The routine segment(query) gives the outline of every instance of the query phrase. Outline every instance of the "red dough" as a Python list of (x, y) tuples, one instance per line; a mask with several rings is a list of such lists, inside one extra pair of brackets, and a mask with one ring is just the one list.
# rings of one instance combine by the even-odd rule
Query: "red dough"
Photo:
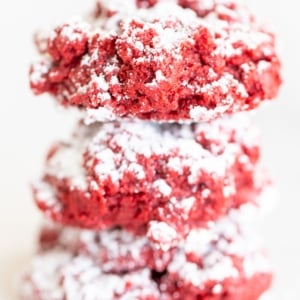
[(280, 63), (274, 49), (274, 36), (257, 25), (252, 15), (243, 7), (232, 1), (213, 0), (203, 1), (178, 0), (158, 1), (112, 0), (114, 1), (99, 1), (93, 17), (86, 21), (67, 23), (57, 27), (48, 39), (42, 41), (39, 48), (43, 56), (40, 62), (33, 65), (31, 69), (31, 86), (36, 94), (48, 92), (56, 97), (62, 105), (87, 108), (93, 120), (117, 119), (123, 117), (132, 117), (149, 120), (172, 121), (207, 121), (221, 116), (226, 113), (255, 109), (263, 100), (274, 98), (280, 85)]
[[(21, 294), (23, 300), (69, 300), (86, 299), (90, 300), (107, 299), (153, 299), (168, 300), (183, 299), (194, 300), (198, 299), (207, 300), (257, 300), (262, 293), (269, 287), (272, 276), (269, 266), (262, 253), (258, 250), (256, 241), (246, 234), (239, 221), (245, 218), (242, 212), (231, 211), (227, 217), (205, 229), (192, 230), (185, 240), (182, 240), (179, 246), (166, 251), (157, 250), (145, 236), (135, 236), (125, 230), (117, 229), (97, 232), (93, 231), (68, 228), (53, 225), (44, 227), (41, 236), (41, 248), (40, 252), (23, 275)], [(158, 265), (160, 258), (162, 263)]]
[[(67, 143), (56, 144), (49, 153), (43, 178), (34, 188), (35, 198), (39, 208), (54, 220), (65, 224), (96, 229), (121, 226), (139, 233), (146, 224), (151, 235), (159, 243), (173, 243), (181, 236), (185, 236), (191, 228), (219, 218), (227, 213), (229, 209), (238, 207), (245, 203), (256, 201), (265, 186), (266, 181), (255, 179), (258, 172), (259, 149), (255, 130), (249, 126), (248, 121), (243, 115), (198, 125), (185, 125), (169, 124), (161, 125), (150, 123), (116, 123), (98, 124), (88, 127), (79, 125), (77, 134)], [(168, 241), (160, 241), (160, 230), (168, 230), (170, 234)]]

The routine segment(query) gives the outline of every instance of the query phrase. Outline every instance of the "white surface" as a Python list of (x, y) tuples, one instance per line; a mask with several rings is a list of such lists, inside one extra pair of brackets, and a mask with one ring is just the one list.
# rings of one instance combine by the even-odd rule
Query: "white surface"
[[(43, 155), (52, 140), (68, 131), (71, 123), (67, 115), (57, 112), (52, 103), (47, 97), (34, 98), (29, 90), (27, 79), (28, 65), (35, 55), (32, 43), (32, 33), (36, 28), (47, 27), (56, 21), (64, 19), (90, 7), (93, 0), (80, 1), (68, 0), (61, 1), (57, 0), (48, 1), (32, 0), (24, 1), (0, 1), (0, 51), (1, 57), (0, 74), (1, 98), (2, 104), (0, 110), (0, 193), (1, 197), (0, 222), (0, 300), (13, 300), (13, 279), (34, 250), (35, 233), (40, 216), (32, 204), (29, 188), (30, 179), (34, 178), (41, 168)], [(280, 46), (285, 69), (285, 83), (278, 101), (260, 110), (257, 119), (261, 126), (263, 134), (263, 143), (265, 160), (274, 175), (281, 193), (281, 203), (273, 215), (265, 221), (262, 232), (265, 237), (277, 270), (278, 277), (273, 300), (300, 300), (300, 260), (298, 254), (300, 250), (299, 219), (300, 201), (298, 183), (300, 176), (300, 133), (300, 102), (298, 98), (300, 94), (300, 86), (298, 82), (300, 66), (299, 54), (300, 50), (300, 19), (298, 15), (299, 8), (296, 0), (274, 1), (247, 0), (253, 9), (257, 10), (261, 16), (279, 34)]]

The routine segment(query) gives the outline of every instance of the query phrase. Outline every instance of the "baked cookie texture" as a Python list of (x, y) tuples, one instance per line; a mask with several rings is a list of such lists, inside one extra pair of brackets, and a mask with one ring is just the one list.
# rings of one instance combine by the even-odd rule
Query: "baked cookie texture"
[(159, 249), (144, 235), (136, 235), (118, 227), (110, 230), (95, 231), (78, 229), (51, 224), (47, 224), (42, 228), (40, 236), (40, 251), (24, 274), (24, 282), (21, 293), (24, 299), (37, 299), (41, 300), (88, 299), (161, 299), (165, 300), (178, 299), (244, 299), (251, 300), (258, 299), (264, 290), (269, 287), (272, 279), (271, 269), (255, 237), (243, 227), (244, 211), (232, 210), (228, 216), (205, 228), (191, 230), (188, 236), (177, 246), (166, 250)]
[[(263, 178), (259, 159), (260, 151), (258, 143), (257, 130), (251, 126), (249, 121), (243, 114), (203, 124), (184, 125), (174, 124), (160, 124), (144, 122), (131, 122), (95, 124), (89, 127), (79, 124), (73, 137), (67, 142), (56, 143), (49, 151), (43, 176), (34, 186), (34, 197), (39, 208), (54, 220), (69, 225), (95, 229), (101, 229), (122, 226), (133, 231), (156, 232), (166, 227), (170, 232), (170, 240), (165, 243), (176, 243), (192, 229), (216, 220), (233, 208), (237, 208), (246, 203), (255, 202), (264, 191), (270, 187), (271, 183), (267, 176)], [(158, 239), (158, 243), (164, 242)]]
[(280, 73), (280, 63), (276, 53), (274, 35), (259, 24), (251, 13), (243, 5), (231, 0), (208, 0), (203, 1), (175, 0), (155, 1), (115, 0), (113, 1), (98, 1), (95, 9), (91, 15), (84, 19), (67, 22), (56, 27), (49, 36), (40, 38), (37, 44), (42, 58), (31, 67), (31, 87), (36, 94), (51, 93), (63, 106), (75, 106), (82, 109), (90, 121), (101, 121), (129, 118), (160, 121), (193, 122), (207, 121), (229, 113), (255, 109), (261, 102), (275, 97), (281, 82)]

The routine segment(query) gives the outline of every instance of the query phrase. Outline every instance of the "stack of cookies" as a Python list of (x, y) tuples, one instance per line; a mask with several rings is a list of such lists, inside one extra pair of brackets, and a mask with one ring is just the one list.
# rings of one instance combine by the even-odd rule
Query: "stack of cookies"
[(43, 174), (33, 188), (35, 203), (48, 219), (41, 229), (39, 237), (39, 251), (23, 275), (19, 298), (27, 300), (258, 300), (266, 292), (272, 282), (272, 272), (250, 223), (260, 211), (272, 202), (273, 189), (271, 181), (261, 164), (257, 130), (249, 121), (247, 112), (256, 108), (263, 102), (276, 96), (280, 83), (280, 62), (275, 52), (274, 35), (258, 24), (253, 16), (243, 5), (230, 0), (98, 0), (92, 13), (84, 19), (71, 20), (55, 28), (51, 34), (39, 38), (36, 43), (42, 59), (31, 67), (31, 87), (36, 94), (49, 93), (64, 107), (77, 107), (81, 117), (70, 140), (53, 144), (48, 153)]

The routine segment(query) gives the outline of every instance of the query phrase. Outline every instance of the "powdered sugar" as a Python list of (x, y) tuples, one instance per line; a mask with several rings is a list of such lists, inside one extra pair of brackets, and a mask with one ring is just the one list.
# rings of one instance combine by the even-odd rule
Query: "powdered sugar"
[[(69, 178), (73, 186), (84, 190), (87, 186), (85, 175), (86, 174), (82, 164), (82, 154), (79, 152), (73, 150), (75, 149), (68, 147), (60, 148), (59, 156), (54, 155), (48, 160), (47, 167), (47, 173), (51, 176), (55, 176), (61, 179), (65, 178)], [(77, 145), (84, 148), (84, 144)]]
[[(239, 215), (239, 220), (243, 220), (243, 211), (237, 211), (234, 213), (229, 213), (229, 215), (217, 222), (207, 229), (192, 230), (183, 245), (186, 254), (191, 253), (201, 258), (201, 262), (202, 268), (199, 268), (196, 263), (189, 261), (186, 256), (181, 253), (175, 256), (169, 267), (170, 272), (178, 273), (179, 277), (186, 282), (190, 282), (196, 287), (201, 289), (204, 283), (210, 280), (220, 282), (229, 277), (235, 278), (239, 276), (239, 272), (234, 262), (232, 256), (244, 258), (244, 270), (246, 277), (250, 278), (258, 272), (265, 273), (270, 272), (271, 268), (264, 255), (256, 250), (258, 242), (254, 235), (245, 234), (245, 230), (241, 235), (241, 229), (239, 221), (235, 220), (235, 214)], [(216, 287), (216, 294), (220, 287)]]
[(121, 276), (121, 275), (108, 274), (102, 273), (101, 269), (88, 257), (80, 256), (72, 258), (68, 252), (63, 250), (55, 250), (39, 255), (34, 259), (30, 268), (24, 278), (20, 293), (23, 300), (33, 298), (37, 290), (40, 299), (46, 300), (68, 299), (77, 300), (88, 299), (86, 300), (104, 299), (118, 299), (122, 300), (135, 299), (133, 297), (144, 297), (152, 295), (158, 299), (159, 294), (157, 288), (153, 282), (151, 282), (149, 270), (144, 269)]
[(90, 125), (96, 122), (98, 121), (96, 120), (102, 120), (102, 122), (109, 122), (114, 120), (115, 118), (114, 114), (111, 109), (103, 107), (96, 109), (88, 109), (84, 115), (84, 122), (86, 125)]
[[(74, 18), (73, 19), (69, 21), (68, 26), (64, 26), (61, 31), (61, 33), (62, 37), (66, 38), (69, 42), (80, 41), (82, 38), (82, 32), (86, 33), (90, 30), (90, 26), (79, 18), (78, 19)], [(53, 39), (56, 35), (53, 31), (52, 36)]]
[[(204, 124), (198, 125), (194, 132), (190, 131), (190, 127), (186, 126), (165, 127), (154, 124), (142, 123), (120, 123), (116, 126), (112, 124), (104, 124), (98, 127), (97, 133), (93, 137), (89, 134), (81, 140), (76, 140), (70, 141), (70, 146), (60, 148), (57, 153), (49, 160), (46, 172), (59, 178), (67, 177), (73, 184), (80, 187), (84, 185), (84, 177), (86, 173), (83, 168), (83, 155), (87, 150), (90, 157), (96, 157), (98, 162), (95, 166), (96, 175), (101, 179), (109, 177), (115, 182), (120, 181), (126, 172), (130, 172), (138, 179), (144, 179), (146, 170), (138, 161), (138, 156), (142, 155), (147, 158), (153, 155), (170, 155), (175, 152), (178, 154), (174, 157), (170, 157), (165, 166), (167, 166), (180, 174), (185, 166), (190, 169), (189, 181), (192, 185), (196, 181), (201, 172), (213, 173), (217, 176), (224, 176), (227, 167), (234, 162), (237, 153), (240, 146), (237, 144), (228, 144), (223, 154), (219, 157), (203, 148), (195, 139), (198, 131), (204, 132), (211, 138), (215, 138), (220, 141), (224, 136), (224, 143), (226, 143), (227, 136), (222, 134), (220, 130), (221, 126), (228, 129), (238, 128), (236, 134), (242, 140), (237, 143), (243, 143), (247, 138), (247, 144), (253, 144), (257, 140), (256, 133), (250, 139), (248, 132), (246, 135), (238, 132), (243, 132), (248, 123), (242, 116), (238, 116), (233, 119), (226, 119), (222, 121), (216, 121), (208, 125)], [(152, 185), (156, 189), (159, 185), (165, 196), (169, 195), (171, 191), (166, 182), (159, 181)], [(232, 187), (228, 186), (224, 192), (228, 195)], [(117, 145), (122, 150), (117, 152), (113, 150)]]
[[(41, 81), (44, 76), (48, 73), (51, 67), (51, 62), (45, 60), (43, 63), (37, 64), (35, 66), (32, 70), (30, 77), (33, 84), (35, 84)], [(42, 80), (45, 81), (45, 80), (46, 79)]]
[(57, 212), (61, 211), (62, 206), (61, 205), (57, 200), (54, 188), (50, 185), (42, 181), (37, 181), (33, 186), (36, 198), (38, 199), (42, 199), (42, 205), (47, 207), (51, 207), (53, 211)]
[(160, 180), (156, 180), (153, 184), (153, 187), (158, 189), (160, 193), (161, 193), (165, 196), (169, 196), (171, 194), (172, 190), (172, 188), (167, 184), (165, 180), (161, 179), (158, 179)]
[(148, 236), (148, 237), (154, 241), (157, 246), (158, 247), (164, 251), (168, 250), (175, 245), (175, 244), (179, 242), (177, 241), (178, 237), (177, 233), (174, 228), (173, 228), (166, 223), (164, 222), (152, 221), (149, 223)]
[[(209, 281), (222, 281), (226, 278), (230, 277), (234, 278), (238, 277), (238, 270), (235, 269), (231, 260), (227, 257), (212, 257), (216, 254), (210, 254), (206, 259), (204, 263), (205, 270), (198, 268), (197, 264), (188, 262), (185, 256), (181, 255), (177, 256), (175, 260), (171, 263), (169, 268), (170, 272), (174, 272), (178, 273), (180, 278), (186, 282), (191, 283), (196, 288), (203, 289), (205, 284)], [(211, 259), (211, 262), (208, 261)]]
[(209, 118), (209, 119), (216, 115), (223, 115), (226, 111), (228, 107), (229, 106), (223, 106), (219, 107), (219, 106), (214, 109), (208, 109), (202, 106), (196, 106), (192, 107), (192, 105), (190, 108), (189, 115), (191, 119), (192, 120), (196, 122), (197, 121), (203, 121)]

